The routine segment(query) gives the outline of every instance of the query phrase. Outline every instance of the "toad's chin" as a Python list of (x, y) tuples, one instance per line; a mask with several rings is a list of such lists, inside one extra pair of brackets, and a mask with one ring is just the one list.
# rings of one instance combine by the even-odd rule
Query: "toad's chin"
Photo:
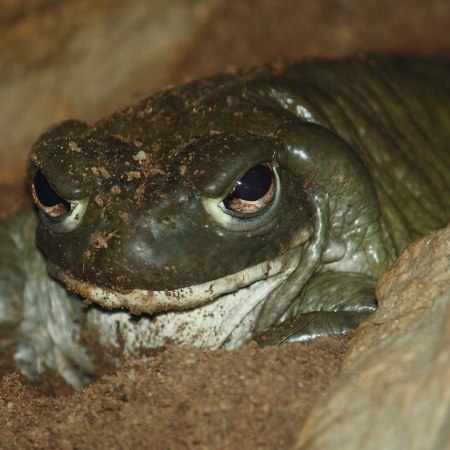
[(286, 253), (271, 260), (264, 262), (230, 275), (209, 282), (173, 290), (162, 290), (158, 291), (143, 289), (131, 289), (121, 291), (108, 287), (97, 285), (77, 278), (53, 264), (49, 263), (49, 270), (51, 274), (61, 281), (70, 291), (74, 291), (89, 302), (93, 302), (107, 309), (125, 309), (136, 315), (143, 314), (153, 314), (165, 311), (173, 311), (193, 308), (211, 301), (222, 295), (237, 291), (259, 281), (273, 277), (281, 273), (287, 278), (298, 265), (300, 257), (299, 252), (292, 249)]

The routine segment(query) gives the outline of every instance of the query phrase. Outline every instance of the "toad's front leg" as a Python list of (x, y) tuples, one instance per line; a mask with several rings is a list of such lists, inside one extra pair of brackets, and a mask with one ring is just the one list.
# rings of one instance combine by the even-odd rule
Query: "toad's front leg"
[(292, 307), (275, 326), (270, 327), (254, 336), (259, 345), (277, 345), (285, 341), (296, 342), (306, 342), (318, 337), (324, 337), (332, 335), (342, 335), (355, 328), (369, 316), (377, 307), (374, 295), (376, 281), (367, 275), (356, 273), (347, 273), (330, 271), (318, 274), (312, 278)]

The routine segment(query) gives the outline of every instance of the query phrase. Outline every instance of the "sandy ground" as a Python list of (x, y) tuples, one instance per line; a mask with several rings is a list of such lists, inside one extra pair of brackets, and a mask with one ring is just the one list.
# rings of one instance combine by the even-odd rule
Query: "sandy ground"
[(201, 351), (187, 347), (167, 347), (146, 362), (131, 362), (112, 375), (102, 378), (81, 392), (52, 398), (25, 382), (16, 374), (5, 375), (0, 386), (0, 447), (5, 448), (102, 448), (201, 449), (288, 449), (293, 443), (300, 424), (315, 401), (338, 372), (347, 344), (345, 339), (326, 339), (309, 346), (290, 344), (274, 348), (259, 349), (254, 343), (235, 351)]

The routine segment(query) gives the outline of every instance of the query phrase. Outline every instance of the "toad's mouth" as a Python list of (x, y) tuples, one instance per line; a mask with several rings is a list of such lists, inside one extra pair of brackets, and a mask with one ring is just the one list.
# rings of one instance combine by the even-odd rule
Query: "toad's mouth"
[(164, 311), (189, 309), (211, 301), (222, 295), (237, 291), (259, 281), (267, 279), (282, 273), (286, 280), (299, 264), (301, 253), (295, 248), (270, 261), (264, 262), (230, 275), (209, 282), (173, 290), (160, 290), (132, 289), (121, 291), (98, 285), (74, 277), (70, 273), (59, 268), (53, 264), (49, 263), (49, 270), (51, 274), (64, 283), (68, 290), (74, 291), (89, 302), (93, 302), (107, 309), (127, 309), (133, 314), (154, 314)]

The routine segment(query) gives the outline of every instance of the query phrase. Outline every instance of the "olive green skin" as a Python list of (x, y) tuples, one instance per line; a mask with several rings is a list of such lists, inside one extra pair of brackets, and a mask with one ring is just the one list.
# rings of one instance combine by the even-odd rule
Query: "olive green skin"
[[(271, 278), (272, 262), (283, 255), (298, 255), (298, 263), (275, 290), (263, 295), (251, 332), (262, 342), (299, 341), (351, 329), (376, 308), (374, 293), (376, 281), (408, 243), (429, 230), (446, 225), (450, 219), (450, 103), (449, 64), (403, 58), (365, 58), (336, 61), (307, 61), (283, 66), (275, 65), (236, 74), (223, 74), (159, 92), (139, 103), (91, 125), (73, 120), (59, 124), (40, 137), (32, 148), (29, 171), (31, 185), (38, 168), (61, 197), (68, 201), (87, 199), (87, 209), (76, 229), (58, 230), (57, 221), (40, 212), (35, 241), (49, 264), (50, 272), (60, 278), (63, 273), (88, 285), (127, 295), (135, 290), (169, 291), (201, 285), (266, 264), (267, 272), (261, 279)], [(77, 342), (86, 319), (97, 333), (109, 313), (93, 308), (83, 311), (76, 296), (68, 296), (57, 282), (45, 280), (45, 268), (30, 235), (37, 219), (26, 210), (0, 225), (1, 256), (11, 262), (0, 271), (0, 348), (17, 344), (15, 359), (22, 371), (33, 377), (44, 365), (57, 369), (73, 386), (80, 386), (92, 365)], [(208, 212), (204, 201), (224, 199), (247, 171), (259, 163), (270, 163), (279, 174), (279, 200), (250, 218), (236, 217), (230, 229)], [(154, 314), (159, 311), (133, 305), (130, 312)], [(248, 338), (248, 328), (239, 335), (235, 345)], [(120, 342), (113, 329), (105, 335)], [(183, 309), (176, 300), (172, 309)], [(20, 336), (11, 341), (8, 332)], [(234, 216), (229, 210), (221, 214)]]
[[(310, 199), (318, 192), (325, 192), (337, 200), (335, 216), (351, 208), (375, 221), (381, 218), (388, 234), (385, 248), (373, 248), (369, 263), (371, 275), (379, 276), (397, 253), (416, 237), (447, 222), (449, 207), (449, 152), (448, 65), (397, 59), (376, 60), (318, 61), (290, 65), (283, 68), (268, 67), (239, 75), (221, 75), (157, 93), (140, 103), (90, 126), (76, 121), (65, 122), (43, 135), (33, 148), (31, 157), (34, 165), (40, 168), (58, 193), (65, 199), (90, 198), (87, 214), (80, 227), (69, 233), (53, 233), (40, 224), (37, 234), (37, 244), (51, 262), (81, 279), (120, 290), (135, 288), (158, 290), (179, 288), (217, 279), (279, 255), (291, 247), (301, 229), (314, 228)], [(279, 166), (283, 197), (276, 224), (269, 229), (241, 233), (222, 229), (201, 206), (201, 197), (224, 198), (239, 178), (255, 164), (270, 161)], [(94, 230), (110, 236), (107, 248), (96, 248), (89, 243)], [(149, 157), (143, 162), (133, 157), (143, 150)], [(309, 154), (307, 163), (297, 156), (302, 149)], [(81, 152), (70, 150), (69, 141), (76, 142)], [(365, 236), (362, 245), (371, 246), (370, 237)], [(106, 176), (91, 168), (105, 168)], [(337, 170), (342, 181), (336, 181)], [(345, 204), (351, 196), (352, 205)]]

